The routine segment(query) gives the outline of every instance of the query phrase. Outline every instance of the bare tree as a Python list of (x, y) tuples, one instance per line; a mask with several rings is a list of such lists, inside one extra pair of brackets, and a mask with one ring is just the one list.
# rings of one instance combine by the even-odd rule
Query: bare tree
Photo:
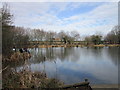
[(109, 32), (105, 38), (105, 42), (106, 41), (112, 44), (120, 43), (120, 26), (117, 26), (113, 27), (114, 28), (110, 31), (112, 32)]
[(71, 33), (71, 37), (72, 37), (76, 40), (74, 41), (78, 41), (80, 38), (80, 34), (76, 31), (72, 31)]
[(15, 34), (13, 38), (13, 42), (14, 46), (21, 47), (23, 47), (28, 44), (29, 38), (29, 36), (26, 32), (25, 34), (26, 30), (26, 29), (22, 27), (16, 27), (11, 31), (15, 33)]

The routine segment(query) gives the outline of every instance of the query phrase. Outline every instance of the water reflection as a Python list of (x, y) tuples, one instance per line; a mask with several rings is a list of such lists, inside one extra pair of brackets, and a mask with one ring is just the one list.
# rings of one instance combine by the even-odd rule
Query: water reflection
[(32, 63), (39, 63), (44, 61), (44, 57), (47, 61), (51, 61), (49, 62), (54, 61), (57, 59), (60, 59), (62, 61), (66, 60), (75, 61), (79, 60), (80, 54), (81, 53), (78, 53), (75, 51), (79, 49), (75, 48), (35, 48), (37, 49), (32, 49), (30, 50), (33, 56), (32, 57), (30, 60)]
[[(67, 84), (75, 83), (83, 81), (86, 78), (88, 78), (92, 85), (93, 84), (117, 84), (118, 80), (118, 53), (119, 49), (118, 47), (110, 48), (105, 47), (101, 48), (90, 48), (82, 47), (84, 48), (77, 47), (79, 48), (74, 47), (68, 48), (60, 47), (62, 48), (42, 48), (30, 49), (30, 51), (32, 55), (31, 59), (27, 62), (31, 63), (29, 65), (32, 71), (42, 71), (46, 72), (48, 77), (52, 77), (57, 78), (63, 81)], [(16, 68), (20, 68), (23, 66), (19, 66)]]

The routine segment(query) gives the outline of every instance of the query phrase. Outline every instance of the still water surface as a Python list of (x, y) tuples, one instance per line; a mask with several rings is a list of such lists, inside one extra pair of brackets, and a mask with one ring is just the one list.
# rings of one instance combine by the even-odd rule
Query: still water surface
[[(38, 48), (30, 49), (32, 56), (28, 62), (29, 64), (30, 69), (34, 72), (35, 71), (46, 72), (47, 76), (50, 77), (59, 79), (65, 83), (66, 84), (70, 84), (77, 83), (83, 81), (86, 77), (90, 82), (92, 84), (117, 84), (118, 80), (118, 50), (120, 50), (120, 48), (116, 47), (112, 47), (110, 48), (106, 47), (100, 48), (90, 48), (82, 47), (84, 48), (78, 47), (72, 47), (68, 48), (60, 47), (57, 47), (53, 48)], [(23, 67), (24, 66), (18, 66), (17, 69), (19, 69)]]

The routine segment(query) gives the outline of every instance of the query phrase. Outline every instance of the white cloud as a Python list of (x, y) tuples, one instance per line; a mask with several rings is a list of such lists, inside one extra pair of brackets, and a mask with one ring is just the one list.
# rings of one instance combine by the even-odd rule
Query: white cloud
[[(77, 21), (76, 20), (79, 22), (76, 22), (69, 24), (71, 26), (78, 27), (78, 31), (79, 29), (81, 33), (85, 33), (89, 34), (87, 33), (92, 34), (96, 32), (96, 31), (100, 31), (104, 33), (102, 34), (105, 34), (110, 31), (113, 26), (117, 25), (118, 15), (117, 3), (109, 3), (102, 5), (98, 7), (92, 11), (88, 13), (78, 15), (74, 16), (64, 19), (64, 20), (75, 21), (73, 20)], [(98, 24), (97, 26), (95, 25)], [(102, 24), (104, 25), (99, 25)]]
[[(76, 30), (80, 32), (80, 34), (84, 35), (89, 34), (93, 34), (97, 31), (99, 31), (105, 34), (111, 30), (111, 28), (117, 24), (118, 13), (117, 10), (117, 3), (107, 3), (100, 5), (93, 10), (89, 12), (84, 13), (75, 15), (70, 17), (62, 18), (62, 19), (58, 17), (57, 18), (57, 14), (62, 11), (69, 9), (74, 6), (74, 8), (80, 7), (82, 3), (78, 3), (75, 7), (75, 2), (74, 4), (66, 3), (10, 3), (12, 12), (15, 16), (15, 25), (28, 27), (35, 28), (42, 28), (46, 30), (55, 30), (53, 31), (67, 30), (69, 31)], [(91, 5), (93, 5), (92, 2)], [(90, 3), (85, 3), (88, 4)], [(71, 7), (68, 7), (69, 6)]]

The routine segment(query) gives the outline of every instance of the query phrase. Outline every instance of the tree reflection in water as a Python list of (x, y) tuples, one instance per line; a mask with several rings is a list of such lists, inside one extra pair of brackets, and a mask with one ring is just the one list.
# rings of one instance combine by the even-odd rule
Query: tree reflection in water
[[(75, 48), (77, 47), (71, 47), (67, 48), (61, 47), (55, 47), (51, 48), (42, 48), (30, 49), (32, 56), (28, 62), (31, 64), (29, 64), (33, 72), (34, 71), (41, 71), (46, 72), (46, 74), (50, 77), (58, 78), (58, 79), (62, 80), (67, 83), (76, 83), (81, 80), (85, 78), (88, 78), (93, 83), (113, 83), (117, 82), (117, 69), (116, 71), (118, 64), (117, 66), (118, 58), (118, 52), (120, 48), (116, 47), (110, 47), (112, 48), (104, 47), (86, 48), (87, 47), (80, 48), (82, 47)], [(19, 65), (18, 68), (22, 67), (23, 66), (22, 63), (20, 67)], [(106, 77), (103, 77), (104, 76)]]

